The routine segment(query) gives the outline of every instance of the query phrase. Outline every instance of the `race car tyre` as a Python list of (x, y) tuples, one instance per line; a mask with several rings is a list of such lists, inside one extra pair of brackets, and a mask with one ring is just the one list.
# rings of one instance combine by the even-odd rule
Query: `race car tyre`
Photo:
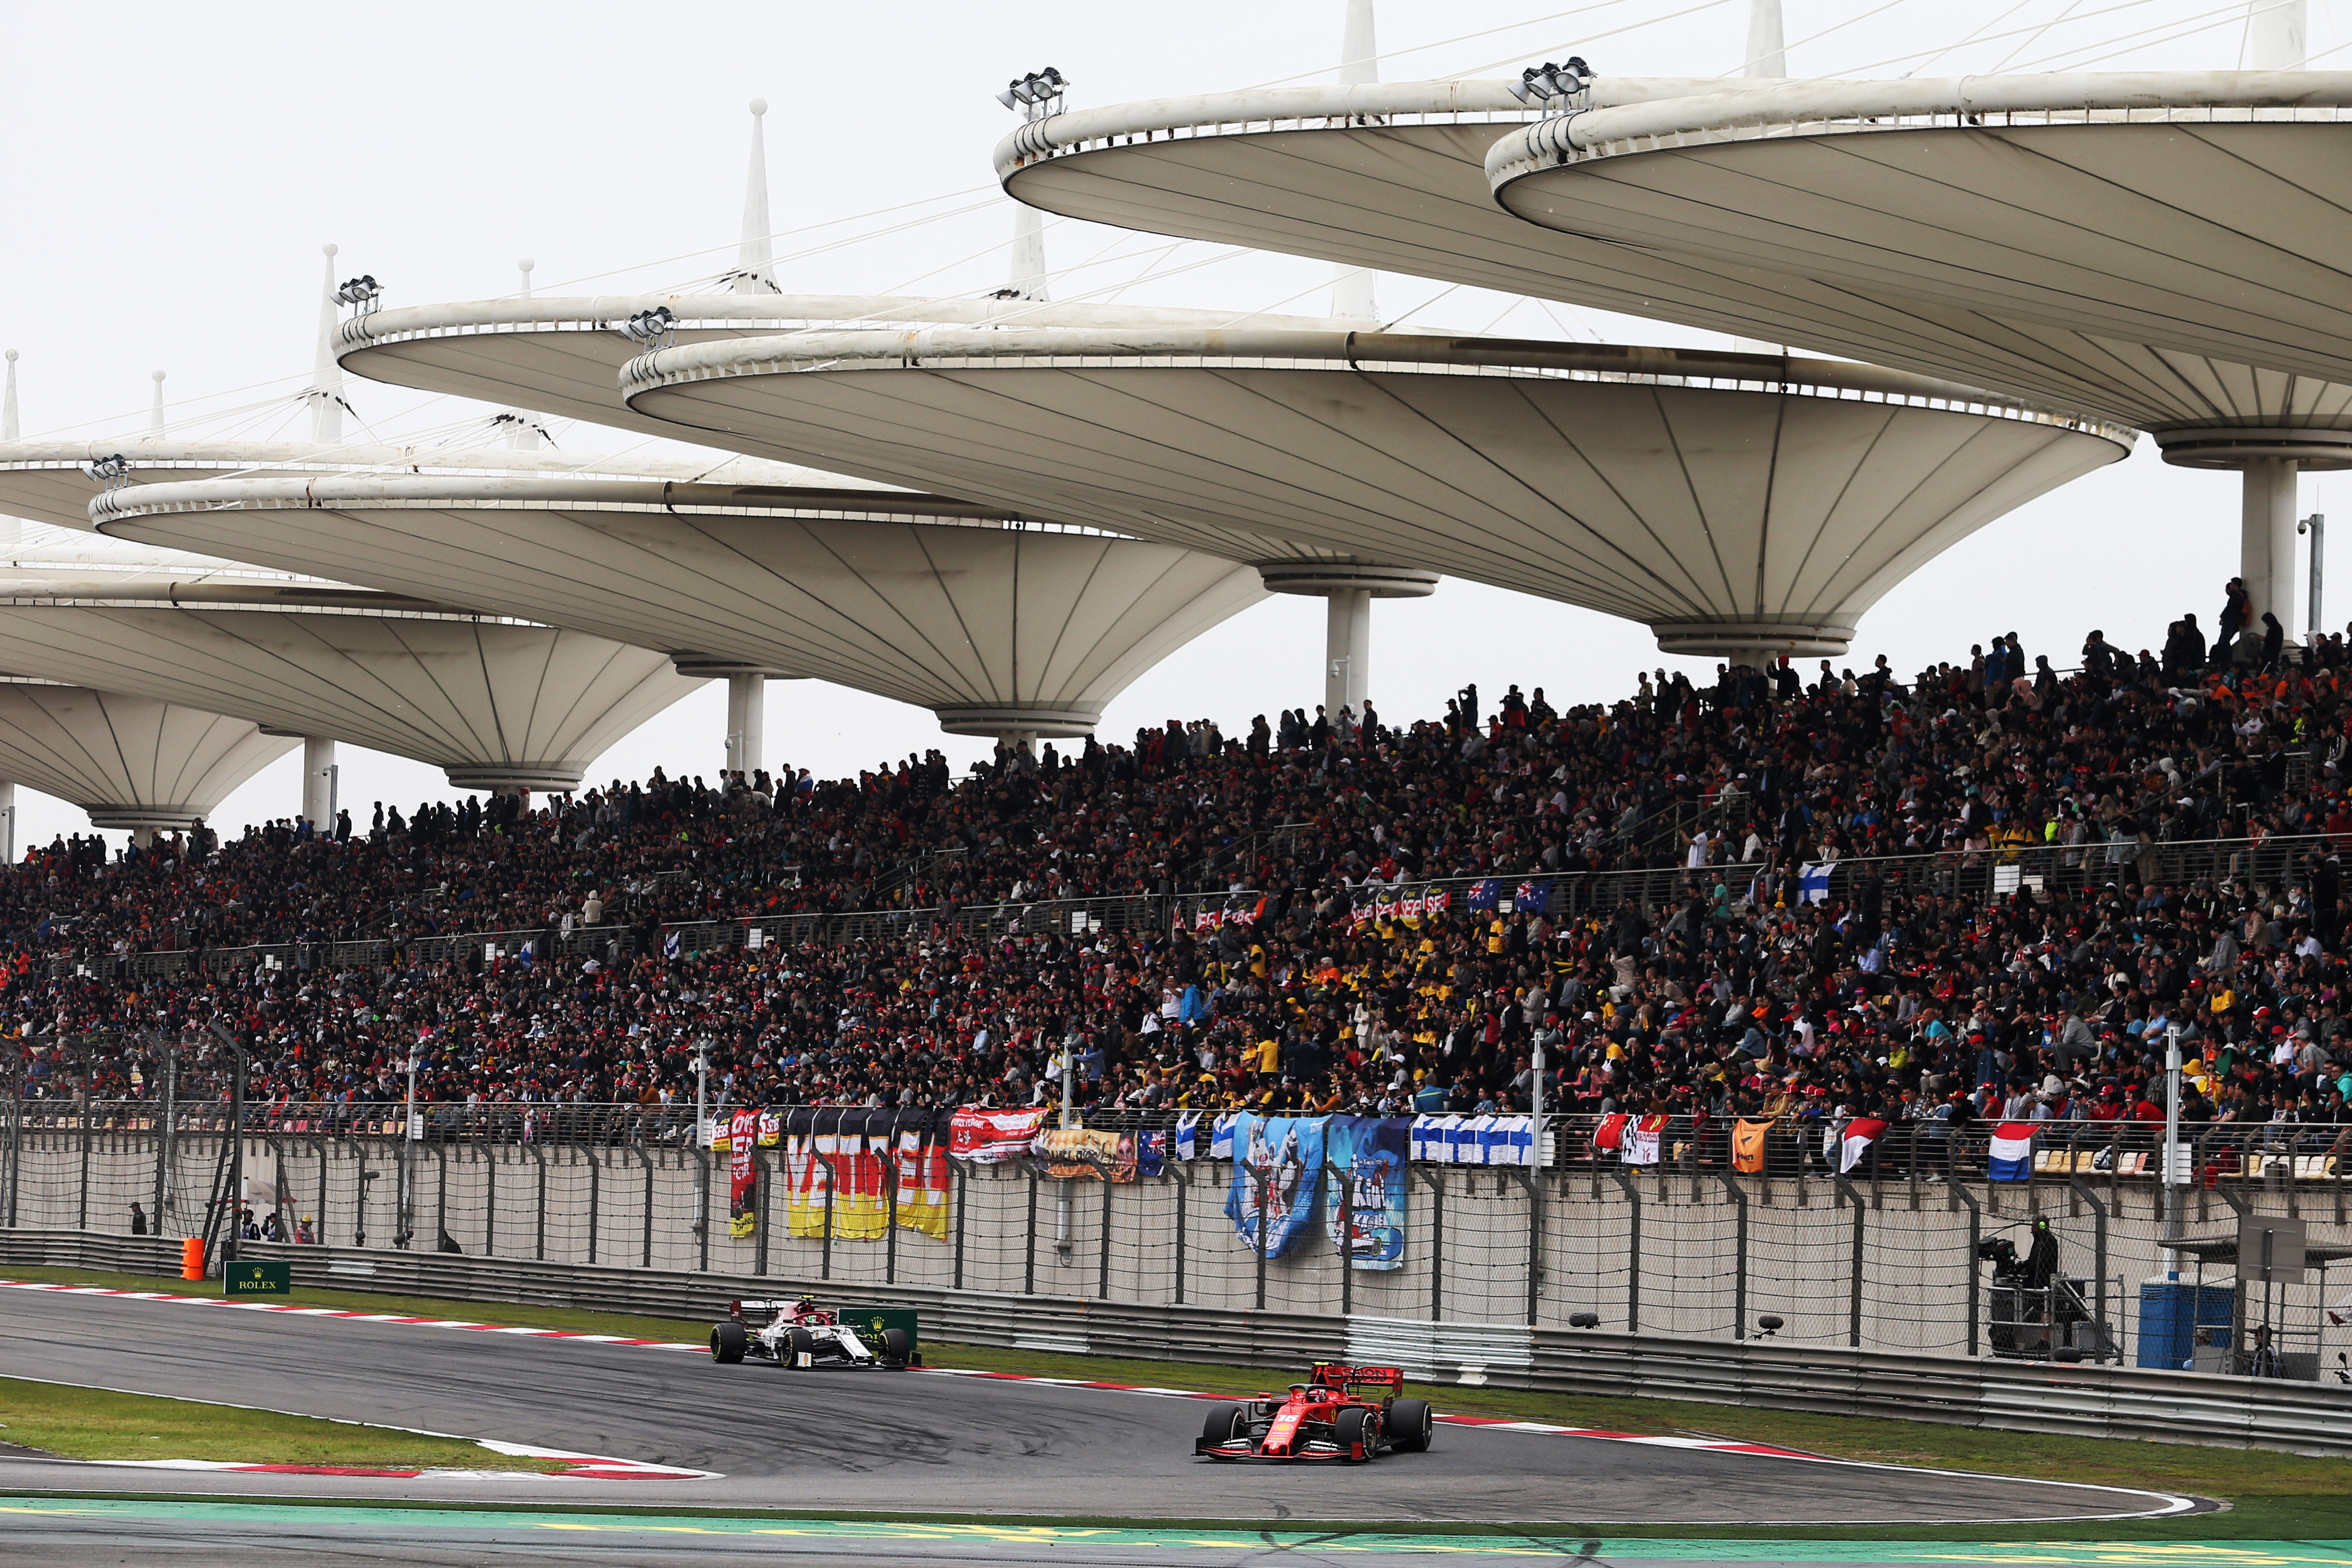
[(803, 1353), (813, 1353), (815, 1346), (814, 1338), (807, 1330), (793, 1327), (788, 1332), (784, 1354), (781, 1362), (783, 1366), (798, 1369), (801, 1363), (798, 1358)]
[(882, 1359), (891, 1367), (903, 1368), (908, 1364), (909, 1346), (905, 1331), (895, 1329), (886, 1329), (882, 1334)]
[(1387, 1418), (1388, 1442), (1399, 1452), (1426, 1452), (1433, 1441), (1433, 1413), (1428, 1402), (1416, 1399), (1397, 1399), (1390, 1405)]
[(1212, 1445), (1222, 1445), (1243, 1434), (1244, 1415), (1240, 1406), (1228, 1404), (1213, 1407), (1204, 1420), (1202, 1440)]
[[(1370, 1413), (1361, 1409), (1350, 1408), (1339, 1411), (1334, 1422), (1334, 1437), (1342, 1451), (1342, 1462), (1363, 1462), (1372, 1458), (1375, 1451), (1370, 1439)], [(1365, 1450), (1360, 1459), (1351, 1451), (1359, 1445), (1362, 1445)]]
[(710, 1352), (713, 1361), (724, 1364), (740, 1363), (744, 1360), (748, 1342), (746, 1329), (742, 1323), (731, 1320), (713, 1325), (710, 1334)]

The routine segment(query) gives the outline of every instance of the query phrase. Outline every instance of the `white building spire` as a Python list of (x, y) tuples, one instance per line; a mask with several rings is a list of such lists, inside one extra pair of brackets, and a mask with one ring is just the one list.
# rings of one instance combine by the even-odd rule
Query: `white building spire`
[[(1346, 0), (1339, 78), (1341, 86), (1371, 84), (1380, 81), (1373, 0)], [(1336, 268), (1332, 294), (1331, 315), (1336, 319), (1376, 322), (1379, 319), (1375, 287), (1376, 274), (1372, 269), (1342, 266)]]
[(19, 409), (16, 364), (19, 356), (17, 350), (10, 349), (5, 352), (5, 399), (0, 399), (0, 441), (15, 442), (19, 438)]
[(162, 368), (151, 372), (153, 386), (149, 431), (150, 437), (160, 439), (166, 436), (167, 430), (163, 388), (166, 374)]
[(768, 181), (764, 154), (763, 118), (769, 106), (764, 99), (754, 98), (749, 105), (753, 121), (741, 231), (736, 267), (730, 279), (734, 293), (778, 292), (772, 275), (772, 253)]
[[(311, 413), (311, 438), (315, 443), (330, 445), (341, 442), (342, 435), (343, 376), (335, 351), (335, 336), (338, 325), (335, 295), (334, 261), (340, 247), (331, 242), (323, 246), (324, 279), (320, 299), (313, 377), (309, 397)], [(156, 418), (161, 419), (160, 386)]]
[(2306, 64), (2305, 0), (2250, 0), (2245, 57), (2247, 68), (2257, 70), (2301, 70)]
[(520, 298), (526, 300), (532, 298), (532, 287), (531, 279), (535, 265), (534, 258), (523, 258), (517, 262), (520, 279), (519, 291)]
[(1748, 78), (1780, 79), (1788, 76), (1783, 26), (1782, 0), (1751, 0), (1749, 22), (1743, 73)]

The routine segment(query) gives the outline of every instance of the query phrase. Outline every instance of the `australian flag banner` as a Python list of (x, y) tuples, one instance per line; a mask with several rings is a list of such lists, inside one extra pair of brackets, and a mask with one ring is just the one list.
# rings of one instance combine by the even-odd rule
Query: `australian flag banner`
[(1225, 1208), (1242, 1245), (1267, 1258), (1281, 1258), (1313, 1231), (1321, 1188), (1325, 1118), (1268, 1117), (1243, 1111), (1235, 1116), (1233, 1128), (1234, 1176)]
[(1551, 896), (1552, 885), (1549, 881), (1530, 879), (1518, 884), (1514, 896), (1514, 911), (1522, 914), (1539, 914), (1547, 912)]
[(1500, 883), (1495, 879), (1488, 878), (1475, 882), (1468, 890), (1465, 899), (1465, 908), (1470, 911), (1490, 911), (1497, 906), (1500, 891)]
[(1360, 1270), (1391, 1270), (1402, 1266), (1406, 1233), (1407, 1169), (1411, 1120), (1334, 1115), (1326, 1120), (1324, 1133), (1327, 1162), (1341, 1186), (1328, 1216), (1333, 1242), (1350, 1268)]

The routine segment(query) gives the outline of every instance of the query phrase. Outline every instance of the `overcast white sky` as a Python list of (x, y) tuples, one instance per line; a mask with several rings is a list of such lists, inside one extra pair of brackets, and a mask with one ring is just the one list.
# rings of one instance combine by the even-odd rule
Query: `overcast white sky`
[[(637, 5), (411, 4), (363, 12), (270, 3), (179, 8), (90, 1), (14, 11), (0, 71), (0, 144), (10, 148), (9, 223), (0, 229), (0, 345), (20, 350), (24, 434), (142, 430), (152, 368), (166, 368), (175, 428), (304, 433), (291, 403), (310, 373), (321, 241), (340, 244), (339, 270), (379, 277), (393, 305), (507, 294), (530, 255), (539, 293), (677, 286), (727, 266), (739, 226), (751, 97), (765, 97), (779, 281), (789, 291), (979, 293), (1002, 282), (1010, 207), (992, 189), (989, 152), (1013, 121), (991, 98), (1007, 78), (1054, 64), (1075, 83), (1074, 105), (1331, 78), (1343, 0), (1192, 0), (1180, 7), (1061, 0), (865, 5), (708, 3), (656, 13)], [(2182, 607), (2211, 613), (2236, 560), (2236, 479), (2164, 467), (2146, 442), (2134, 456), (1989, 526), (1887, 596), (1864, 621), (1853, 664), (1885, 651), (1904, 673), (2011, 628), (2063, 664), (2093, 625), (2129, 647), (2155, 644)], [(1784, 0), (1794, 74), (1939, 75), (2000, 69), (2235, 67), (2242, 50), (2243, 0)], [(1667, 663), (1637, 625), (1451, 580), (1433, 598), (1377, 608), (1372, 695), (1391, 721), (1434, 713), (1460, 683), (1544, 685), (1556, 702), (1622, 695), (1637, 669)], [(1536, 0), (1381, 0), (1379, 27), (1386, 79), (1515, 74), (1519, 65), (1580, 52), (1608, 74), (1733, 74), (1741, 65), (1748, 0), (1626, 0), (1572, 7)], [(1228, 726), (1320, 697), (1321, 601), (1277, 596), (1182, 649), (1111, 706), (1105, 732), (1208, 713)], [(1328, 266), (1051, 221), (1055, 296), (1215, 307), (1320, 309)], [(961, 765), (986, 743), (942, 737), (928, 712), (812, 681), (770, 684), (767, 757), (835, 774), (938, 744)], [(1706, 345), (1714, 335), (1389, 277), (1380, 282), (1382, 314), (1460, 330)], [(717, 769), (724, 691), (708, 686), (608, 752), (591, 778)], [(437, 770), (344, 746), (344, 803), (446, 795)], [(349, 395), (366, 423), (387, 433), (447, 427), (488, 410), (358, 382)], [(297, 809), (298, 763), (291, 757), (261, 773), (219, 812), (224, 831)], [(2352, 63), (2352, 0), (2311, 0), (2309, 49), (2320, 67)], [(71, 806), (21, 791), (19, 844), (88, 826)], [(560, 433), (568, 447), (652, 449), (628, 435), (577, 428)], [(2341, 479), (2305, 478), (2302, 509), (2330, 508)]]

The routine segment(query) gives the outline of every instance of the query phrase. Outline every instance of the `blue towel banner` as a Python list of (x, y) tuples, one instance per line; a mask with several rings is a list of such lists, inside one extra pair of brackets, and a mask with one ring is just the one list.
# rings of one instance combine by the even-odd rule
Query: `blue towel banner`
[(1324, 1118), (1267, 1117), (1243, 1111), (1234, 1116), (1232, 1127), (1234, 1173), (1225, 1209), (1242, 1246), (1270, 1258), (1283, 1257), (1314, 1230), (1325, 1157)]
[(1336, 1115), (1327, 1119), (1324, 1132), (1327, 1159), (1336, 1180), (1345, 1184), (1329, 1206), (1328, 1224), (1334, 1245), (1353, 1269), (1391, 1270), (1402, 1266), (1406, 1237), (1407, 1169), (1412, 1125), (1410, 1119), (1384, 1119)]

